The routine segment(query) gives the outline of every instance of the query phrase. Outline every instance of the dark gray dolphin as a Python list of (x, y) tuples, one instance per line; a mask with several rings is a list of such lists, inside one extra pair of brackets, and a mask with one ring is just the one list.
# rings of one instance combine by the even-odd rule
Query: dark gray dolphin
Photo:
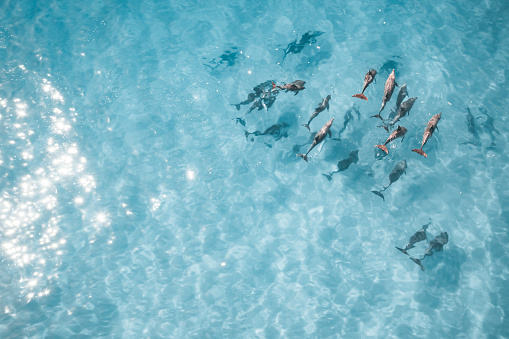
[(352, 97), (355, 97), (368, 101), (368, 98), (363, 94), (365, 90), (369, 85), (374, 80), (377, 73), (376, 70), (372, 69), (369, 69), (365, 76), (362, 92), (358, 94), (353, 95)]
[(398, 247), (395, 247), (403, 253), (408, 255), (407, 250), (416, 247), (413, 245), (423, 240), (427, 240), (426, 230), (431, 223), (430, 221), (429, 223), (422, 226), (423, 227), (411, 236), (407, 245), (403, 249)]
[(403, 160), (397, 164), (396, 165), (390, 173), (389, 176), (389, 185), (383, 188), (382, 190), (378, 191), (377, 190), (371, 192), (379, 196), (385, 201), (384, 197), (385, 196), (381, 193), (391, 186), (391, 184), (395, 182), (405, 173), (407, 168), (407, 164), (406, 160)]
[(326, 96), (328, 97), (322, 99), (322, 101), (315, 110), (309, 119), (307, 123), (302, 125), (303, 126), (310, 130), (309, 123), (320, 113), (326, 109), (329, 110), (329, 100), (331, 99), (331, 95)]
[(325, 124), (315, 136), (312, 144), (306, 154), (304, 154), (300, 153), (296, 155), (302, 157), (307, 163), (308, 159), (307, 156), (310, 151), (317, 145), (323, 141), (326, 138), (327, 134), (331, 137), (331, 134), (330, 129), (334, 120), (334, 118), (331, 119), (331, 120), (326, 123)]
[(381, 149), (387, 154), (388, 154), (388, 150), (386, 146), (388, 143), (400, 137), (403, 137), (402, 141), (404, 139), (404, 135), (407, 133), (407, 129), (404, 127), (398, 126), (398, 128), (390, 134), (389, 138), (386, 140), (384, 144), (377, 145), (373, 146)]
[(408, 96), (406, 82), (401, 86), (399, 90), (395, 108), (396, 113), (397, 112), (401, 104), (406, 96)]
[(300, 91), (305, 89), (304, 84), (307, 82), (300, 80), (293, 81), (294, 82), (280, 86), (273, 84), (273, 88), (277, 88), (276, 87), (280, 89), (286, 90), (286, 92), (291, 91), (295, 92), (295, 94), (296, 96), (299, 92)]
[(282, 132), (282, 128), (283, 129), (289, 126), (289, 125), (284, 122), (273, 125), (268, 128), (263, 132), (259, 131), (251, 132), (245, 131), (245, 135), (247, 139), (249, 137), (248, 136), (252, 134), (255, 136), (271, 135), (272, 136), (276, 139), (276, 141), (288, 136), (286, 132)]
[(432, 256), (434, 252), (438, 252), (443, 250), (443, 246), (448, 243), (448, 236), (447, 232), (442, 232), (441, 234), (437, 236), (431, 241), (430, 240), (429, 246), (426, 250), (423, 257), (419, 259), (411, 257), (410, 259), (420, 266), (421, 270), (424, 271), (425, 269), (423, 265), (422, 264), (422, 260), (427, 256)]
[(477, 131), (477, 129), (475, 125), (475, 120), (469, 108), (470, 107), (466, 107), (467, 113), (466, 117), (467, 123), (468, 132), (470, 133), (472, 137), (471, 141), (464, 142), (463, 144), (472, 144), (476, 146), (480, 146), (480, 137)]
[(422, 149), (432, 135), (435, 129), (437, 129), (437, 125), (440, 119), (441, 119), (441, 113), (437, 114), (435, 114), (430, 120), (428, 123), (423, 135), (422, 144), (420, 149), (413, 149), (412, 151), (424, 156), (425, 157), (427, 157), (427, 155)]
[(338, 138), (334, 140), (341, 140), (341, 134), (345, 131), (347, 126), (349, 122), (353, 120), (353, 116), (352, 111), (356, 113), (359, 121), (360, 117), (360, 113), (358, 107), (352, 106), (353, 107), (349, 108), (345, 114), (344, 119), (343, 126), (340, 130), (338, 134)]
[(344, 159), (340, 160), (337, 165), (338, 169), (337, 171), (334, 171), (328, 175), (326, 174), (321, 174), (324, 176), (330, 181), (332, 180), (332, 176), (334, 173), (338, 173), (344, 171), (350, 167), (350, 165), (355, 164), (358, 162), (359, 158), (358, 156), (359, 150), (355, 150), (355, 151), (350, 152), (349, 157)]
[(381, 126), (389, 132), (393, 125), (397, 122), (403, 117), (408, 114), (408, 115), (418, 97), (414, 97), (407, 100), (400, 105), (398, 109), (397, 114), (394, 118), (393, 121), (388, 124), (389, 125)]

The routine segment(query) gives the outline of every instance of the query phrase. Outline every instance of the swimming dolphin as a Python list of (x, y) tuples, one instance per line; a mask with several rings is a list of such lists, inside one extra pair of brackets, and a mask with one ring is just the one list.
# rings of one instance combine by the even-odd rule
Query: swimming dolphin
[(245, 131), (245, 135), (247, 139), (249, 137), (248, 136), (252, 134), (256, 136), (270, 135), (275, 137), (276, 141), (279, 140), (284, 137), (288, 137), (286, 132), (280, 132), (283, 128), (290, 126), (284, 122), (280, 123), (273, 125), (268, 128), (263, 132), (259, 131), (251, 132)]
[(387, 154), (388, 154), (388, 150), (386, 146), (388, 143), (400, 137), (403, 137), (402, 142), (404, 138), (405, 133), (406, 135), (407, 129), (404, 127), (398, 126), (398, 128), (390, 134), (389, 138), (386, 140), (384, 144), (376, 145), (373, 147), (377, 147), (381, 149)]
[(421, 260), (425, 258), (427, 256), (432, 256), (434, 252), (437, 252), (442, 251), (444, 245), (448, 243), (448, 233), (446, 232), (442, 232), (431, 241), (430, 240), (429, 246), (426, 250), (422, 259)]
[(325, 33), (326, 32), (314, 31), (309, 31), (302, 35), (300, 41), (294, 40), (292, 43), (288, 44), (287, 48), (284, 49), (284, 51), (283, 62), (286, 57), (289, 53), (295, 54), (299, 53), (303, 50), (306, 45), (311, 45), (311, 43), (315, 43), (316, 41), (316, 37), (317, 37)]
[(337, 165), (338, 169), (338, 170), (333, 172), (328, 175), (326, 174), (321, 174), (324, 176), (330, 181), (332, 180), (332, 176), (334, 173), (338, 173), (343, 171), (349, 168), (351, 164), (355, 164), (357, 163), (359, 159), (358, 155), (359, 151), (355, 149), (355, 151), (350, 152), (349, 157), (339, 161)]
[(379, 196), (385, 201), (384, 197), (385, 196), (381, 193), (391, 186), (391, 184), (395, 182), (401, 177), (403, 173), (406, 173), (407, 164), (406, 160), (403, 160), (397, 164), (396, 165), (390, 173), (389, 176), (389, 185), (383, 188), (382, 190), (378, 191), (373, 191), (371, 192)]
[(421, 241), (426, 240), (427, 240), (426, 230), (431, 223), (431, 222), (427, 224), (422, 226), (423, 227), (411, 236), (408, 243), (405, 247), (404, 249), (397, 247), (396, 248), (402, 252), (408, 255), (407, 250), (408, 250), (415, 247), (414, 244)]
[(421, 270), (424, 271), (425, 269), (421, 261), (427, 256), (432, 256), (434, 252), (437, 252), (442, 251), (444, 245), (448, 243), (448, 236), (447, 232), (442, 232), (441, 234), (437, 236), (431, 241), (430, 240), (429, 246), (426, 250), (423, 257), (420, 259), (415, 258), (411, 257), (410, 259), (420, 266)]
[(390, 100), (394, 90), (395, 86), (399, 86), (398, 85), (395, 81), (395, 70), (393, 69), (387, 80), (385, 84), (384, 93), (384, 95), (382, 101), (382, 105), (380, 110), (378, 114), (370, 117), (377, 117), (383, 120), (380, 114), (381, 112), (384, 108), (387, 102)]
[[(231, 52), (227, 49), (219, 58), (221, 59), (218, 61), (216, 61), (216, 58), (209, 62), (211, 64), (215, 64), (215, 66), (213, 67), (209, 65), (205, 64), (202, 64), (214, 70), (215, 69), (221, 65), (221, 64), (226, 63), (227, 65), (226, 67), (234, 65), (237, 58), (237, 57), (241, 55), (241, 52)], [(232, 47), (232, 49), (237, 49), (237, 47)]]
[(418, 97), (414, 97), (407, 100), (400, 105), (397, 114), (394, 118), (392, 122), (391, 121), (388, 125), (384, 125), (380, 126), (389, 131), (396, 122), (397, 122), (403, 117), (408, 114), (408, 115)]
[(477, 146), (481, 145), (480, 144), (480, 138), (479, 134), (475, 125), (475, 120), (469, 108), (470, 107), (466, 107), (467, 113), (466, 117), (467, 123), (468, 132), (472, 135), (472, 140), (470, 141), (463, 142), (463, 144), (471, 144)]
[(408, 96), (406, 82), (400, 87), (400, 89), (399, 90), (395, 108), (396, 112), (398, 110), (405, 97)]
[(256, 97), (255, 94), (256, 93), (249, 93), (247, 99), (237, 104), (230, 104), (234, 106), (235, 106), (237, 110), (239, 110), (241, 109), (241, 105), (246, 105), (254, 101)]
[(304, 84), (307, 82), (300, 80), (293, 81), (294, 82), (280, 86), (273, 83), (273, 88), (277, 88), (276, 87), (280, 89), (286, 90), (286, 92), (291, 91), (295, 92), (295, 94), (296, 96), (299, 92), (300, 91), (305, 89)]
[(368, 98), (363, 94), (365, 90), (373, 80), (374, 80), (377, 73), (376, 70), (372, 69), (369, 69), (365, 76), (362, 92), (358, 94), (353, 95), (352, 97), (355, 97), (368, 101)]
[(352, 111), (353, 111), (357, 114), (358, 118), (359, 121), (360, 117), (360, 113), (357, 107), (353, 106), (351, 108), (346, 111), (344, 118), (343, 126), (340, 130), (338, 136), (338, 138), (333, 140), (341, 140), (341, 134), (345, 131), (347, 126), (349, 122), (353, 120), (353, 116)]
[(392, 110), (391, 111), (388, 118), (390, 119), (394, 119), (395, 115), (396, 116), (400, 106), (406, 96), (408, 96), (407, 88), (405, 82), (400, 88), (397, 99), (395, 108)]
[(328, 95), (326, 98), (322, 99), (322, 101), (319, 105), (315, 110), (309, 119), (307, 123), (302, 125), (303, 126), (310, 130), (309, 124), (318, 114), (326, 109), (329, 110), (329, 100), (331, 99), (331, 95)]
[(428, 123), (423, 135), (422, 144), (420, 149), (413, 149), (412, 151), (424, 156), (425, 157), (427, 157), (427, 155), (422, 149), (432, 135), (435, 129), (438, 129), (437, 124), (441, 118), (441, 113), (437, 114), (435, 114), (430, 120)]
[(331, 120), (326, 123), (325, 124), (315, 136), (312, 144), (306, 154), (304, 154), (300, 153), (296, 155), (302, 157), (307, 163), (308, 159), (307, 156), (310, 151), (317, 145), (323, 141), (326, 138), (327, 134), (331, 137), (331, 134), (330, 129), (334, 120), (334, 118), (331, 119)]

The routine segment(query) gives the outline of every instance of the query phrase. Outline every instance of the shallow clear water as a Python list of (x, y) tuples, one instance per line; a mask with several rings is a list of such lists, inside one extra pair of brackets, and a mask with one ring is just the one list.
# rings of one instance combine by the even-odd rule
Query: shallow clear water
[[(126, 2), (62, 2), (4, 1), (0, 6), (0, 179), (0, 337), (5, 338), (37, 337), (212, 338), (378, 337), (389, 338), (492, 338), (509, 336), (508, 231), (508, 98), (509, 8), (504, 1), (390, 2), (372, 1), (298, 2), (286, 1), (225, 3), (160, 1)], [(378, 119), (368, 117), (379, 112), (387, 73), (394, 67), (398, 84), (406, 83), (410, 97), (419, 97), (409, 114), (399, 122), (409, 130), (405, 138), (390, 143), (389, 154), (382, 158), (373, 146), (388, 138)], [(397, 249), (429, 220), (428, 241), (445, 230), (450, 238), (442, 251), (424, 259), (425, 272)], [(300, 79), (308, 82), (298, 95), (280, 92), (270, 109), (257, 109), (245, 115), (252, 103), (235, 108), (259, 84), (272, 79), (279, 85)], [(330, 110), (325, 110), (309, 124), (314, 132), (333, 117), (332, 138), (310, 152), (308, 164), (294, 154), (308, 150), (310, 133), (303, 127), (316, 106), (331, 93)], [(410, 151), (419, 148), (427, 121), (439, 111), (443, 114), (437, 130), (424, 148), (428, 159)], [(390, 171), (404, 158), (408, 164), (406, 172), (384, 192), (385, 201), (370, 192), (388, 184)], [(368, 66), (380, 72), (366, 91), (368, 102), (351, 97), (360, 90)], [(326, 177), (355, 149), (360, 159), (328, 181)], [(278, 135), (245, 135), (245, 131), (263, 131), (276, 124), (288, 124)], [(408, 253), (420, 258), (428, 245), (423, 241)], [(323, 32), (302, 45), (297, 46), (306, 32)], [(386, 118), (395, 104), (398, 88), (382, 113)], [(474, 120), (469, 129), (467, 106)], [(348, 110), (353, 117), (343, 129)]]

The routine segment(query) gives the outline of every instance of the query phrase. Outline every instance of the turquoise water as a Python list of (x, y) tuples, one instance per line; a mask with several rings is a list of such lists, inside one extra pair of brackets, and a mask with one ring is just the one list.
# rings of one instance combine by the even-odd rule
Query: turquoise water
[[(505, 1), (420, 1), (249, 2), (101, 1), (82, 2), (6, 0), (0, 6), (0, 191), (0, 338), (312, 338), (509, 338), (508, 229), (508, 104), (509, 8)], [(399, 121), (409, 132), (390, 144), (388, 156), (373, 147), (388, 138), (378, 119), (368, 118), (380, 110), (385, 81), (394, 67), (398, 84), (407, 83), (409, 97), (418, 97), (409, 115)], [(424, 259), (425, 272), (394, 247), (404, 247), (411, 236), (429, 221), (428, 240), (446, 231), (450, 239), (442, 251)], [(252, 103), (236, 108), (258, 84), (271, 80), (280, 85), (299, 79), (307, 82), (299, 94), (279, 92), (271, 106), (246, 114)], [(310, 132), (302, 126), (326, 95), (331, 94), (330, 106), (310, 123), (312, 132), (334, 117), (331, 137), (310, 152), (308, 164), (295, 154), (308, 151)], [(410, 150), (419, 148), (427, 121), (441, 111), (443, 116), (425, 148), (427, 159)], [(407, 171), (383, 193), (385, 201), (370, 192), (388, 185), (390, 171), (402, 160), (407, 160)], [(367, 67), (380, 71), (365, 93), (369, 102), (351, 97), (360, 91)], [(329, 180), (323, 175), (338, 170), (338, 163), (358, 149), (358, 160)], [(276, 125), (284, 126), (275, 135), (244, 135)], [(420, 259), (429, 244), (420, 241), (408, 254)], [(381, 115), (388, 118), (398, 93), (398, 87)]]

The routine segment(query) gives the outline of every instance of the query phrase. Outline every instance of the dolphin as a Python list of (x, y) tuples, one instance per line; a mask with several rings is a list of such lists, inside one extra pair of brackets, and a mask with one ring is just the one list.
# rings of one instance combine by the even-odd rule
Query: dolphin
[(334, 173), (338, 173), (344, 171), (349, 168), (351, 164), (355, 164), (358, 162), (359, 158), (358, 156), (359, 150), (355, 150), (355, 151), (350, 152), (349, 157), (339, 161), (337, 165), (338, 169), (338, 170), (333, 172), (328, 175), (326, 174), (321, 174), (324, 176), (330, 181), (332, 180), (332, 176)]
[(280, 89), (286, 90), (286, 92), (291, 91), (295, 92), (295, 94), (296, 96), (299, 92), (300, 91), (305, 89), (304, 85), (306, 82), (301, 80), (297, 80), (291, 83), (282, 85), (283, 86), (275, 85), (273, 82), (273, 88), (277, 88), (276, 87)]
[(402, 252), (408, 255), (407, 250), (408, 250), (415, 247), (414, 244), (421, 241), (426, 240), (427, 240), (426, 230), (431, 223), (430, 221), (429, 223), (422, 226), (423, 227), (411, 236), (408, 243), (405, 247), (404, 249), (397, 247), (396, 248)]
[(389, 119), (394, 119), (398, 111), (401, 104), (406, 96), (408, 96), (407, 88), (405, 82), (400, 88), (397, 99), (395, 108), (393, 109), (389, 115)]
[(338, 138), (333, 140), (341, 140), (341, 134), (345, 131), (347, 126), (349, 122), (353, 120), (353, 116), (352, 111), (353, 111), (357, 114), (358, 118), (359, 121), (360, 117), (360, 113), (358, 109), (358, 107), (352, 106), (351, 108), (346, 111), (344, 118), (343, 126), (340, 130), (338, 136)]
[(266, 91), (271, 89), (273, 81), (269, 80), (259, 84), (253, 88), (253, 92), (248, 94), (247, 99), (237, 104), (232, 104), (230, 105), (237, 107), (235, 108), (240, 111), (241, 105), (246, 105), (252, 102), (257, 98), (262, 96)]
[(371, 192), (379, 196), (385, 201), (384, 197), (385, 196), (381, 193), (391, 186), (391, 184), (395, 182), (401, 177), (403, 173), (406, 173), (407, 164), (406, 160), (403, 160), (397, 164), (396, 165), (390, 173), (389, 176), (389, 185), (383, 188), (382, 190), (378, 191), (375, 190)]
[(378, 114), (370, 117), (377, 117), (383, 120), (383, 119), (380, 114), (381, 112), (384, 108), (387, 102), (390, 100), (394, 90), (395, 86), (399, 86), (398, 85), (395, 81), (395, 70), (393, 69), (387, 80), (385, 84), (384, 93), (384, 95), (382, 101), (382, 105), (380, 110)]
[(442, 251), (444, 245), (448, 243), (448, 236), (447, 232), (442, 232), (441, 234), (437, 236), (431, 241), (430, 240), (429, 246), (426, 250), (423, 257), (419, 259), (411, 257), (410, 259), (420, 266), (421, 270), (424, 271), (425, 269), (423, 265), (422, 264), (422, 260), (427, 256), (432, 256), (434, 252), (437, 252)]
[(395, 110), (397, 111), (402, 103), (405, 97), (408, 96), (406, 82), (400, 87), (397, 99), (396, 104)]
[(437, 252), (442, 251), (444, 245), (448, 243), (448, 233), (446, 232), (442, 232), (431, 241), (430, 240), (429, 246), (426, 250), (422, 259), (421, 257), (421, 261), (422, 260), (427, 256), (432, 256), (433, 252)]
[(326, 138), (327, 134), (331, 137), (331, 134), (330, 129), (334, 120), (334, 118), (331, 119), (331, 120), (326, 123), (325, 124), (315, 136), (312, 144), (306, 154), (304, 154), (300, 153), (296, 155), (299, 156), (303, 158), (306, 162), (308, 161), (308, 157), (307, 156), (309, 152)]
[(365, 90), (369, 85), (374, 80), (377, 73), (376, 70), (372, 69), (369, 69), (365, 76), (362, 92), (358, 94), (353, 95), (352, 97), (355, 97), (368, 101), (368, 98), (363, 94)]
[(407, 100), (400, 105), (397, 114), (394, 118), (392, 122), (385, 126), (383, 125), (381, 126), (389, 132), (389, 129), (397, 122), (403, 117), (408, 114), (408, 115), (418, 97), (414, 97)]
[(386, 140), (384, 144), (376, 145), (373, 147), (377, 147), (381, 149), (387, 154), (388, 154), (388, 150), (386, 146), (388, 143), (400, 137), (403, 137), (402, 142), (404, 138), (404, 136), (407, 132), (407, 129), (404, 127), (398, 126), (398, 128), (390, 134), (389, 138)]
[(309, 31), (302, 35), (302, 36), (299, 42), (298, 43), (296, 39), (292, 43), (288, 44), (287, 48), (284, 49), (284, 55), (282, 60), (284, 61), (287, 55), (290, 54), (296, 54), (301, 52), (304, 48), (306, 45), (317, 42), (316, 41), (316, 37), (317, 37), (325, 33), (326, 32), (314, 31)]
[(469, 108), (470, 107), (466, 107), (467, 113), (466, 117), (467, 119), (467, 125), (468, 131), (472, 136), (473, 140), (462, 143), (464, 144), (472, 144), (476, 146), (479, 146), (480, 142), (480, 138), (475, 125), (475, 120)]
[(438, 129), (437, 124), (441, 118), (441, 113), (437, 114), (435, 114), (430, 120), (428, 123), (423, 135), (422, 144), (420, 149), (413, 149), (412, 151), (424, 156), (425, 157), (427, 157), (427, 155), (422, 149), (432, 135), (435, 129)]
[(249, 137), (248, 136), (252, 134), (256, 136), (269, 135), (273, 136), (277, 140), (275, 141), (279, 140), (284, 137), (288, 137), (286, 132), (280, 132), (283, 128), (290, 126), (284, 122), (273, 125), (268, 128), (263, 132), (259, 131), (251, 132), (245, 131), (245, 135), (247, 139)]
[(326, 109), (329, 110), (329, 100), (331, 99), (331, 95), (328, 95), (326, 98), (322, 99), (322, 101), (319, 105), (315, 110), (309, 119), (307, 123), (308, 124), (306, 124), (301, 125), (305, 127), (310, 131), (309, 123), (320, 113)]

